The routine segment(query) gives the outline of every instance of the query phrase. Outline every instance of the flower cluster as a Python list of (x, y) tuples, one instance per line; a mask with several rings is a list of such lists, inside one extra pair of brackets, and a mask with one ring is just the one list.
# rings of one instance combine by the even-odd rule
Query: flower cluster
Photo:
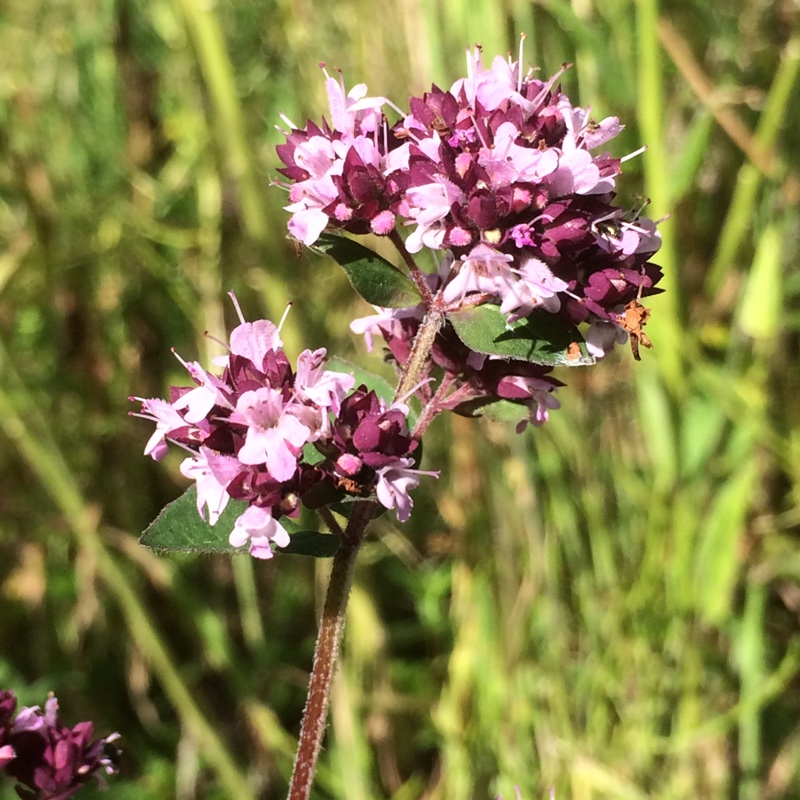
[(298, 515), (301, 501), (311, 509), (352, 497), (370, 497), (374, 492), (383, 506), (395, 509), (399, 521), (407, 520), (412, 504), (408, 491), (418, 486), (420, 471), (414, 468), (414, 452), (419, 444), (410, 436), (407, 425), (408, 407), (399, 401), (389, 406), (363, 385), (354, 389), (354, 376), (325, 369), (325, 349), (302, 351), (294, 371), (282, 347), (278, 327), (266, 320), (246, 323), (232, 294), (241, 323), (230, 334), (229, 354), (214, 361), (223, 368), (221, 377), (205, 370), (199, 363), (182, 361), (194, 382), (194, 387), (172, 387), (169, 400), (134, 398), (142, 403), (141, 416), (157, 423), (144, 452), (158, 461), (166, 455), (168, 439), (191, 453), (181, 464), (182, 474), (196, 482), (198, 512), (212, 525), (216, 523), (231, 498), (247, 502), (247, 508), (236, 520), (229, 542), (235, 548), (249, 543), (249, 552), (257, 558), (271, 558), (273, 545), (284, 548), (289, 542), (289, 533), (279, 520)]
[(71, 728), (64, 726), (59, 720), (57, 699), (51, 695), (42, 712), (38, 706), (23, 708), (16, 713), (17, 701), (13, 692), (2, 690), (0, 694), (0, 769), (18, 782), (17, 793), (27, 800), (65, 800), (74, 795), (93, 775), (103, 784), (102, 771), (111, 776), (117, 772), (114, 762), (117, 751), (112, 743), (120, 737), (117, 733), (101, 739), (93, 740), (93, 723), (81, 722)]
[(654, 291), (661, 272), (649, 259), (661, 246), (655, 224), (636, 209), (628, 211), (614, 205), (615, 182), (624, 160), (595, 152), (623, 129), (615, 116), (595, 122), (587, 110), (574, 106), (556, 84), (563, 70), (544, 82), (522, 71), (520, 63), (498, 57), (487, 70), (478, 48), (468, 56), (468, 75), (446, 91), (435, 86), (422, 97), (410, 97), (409, 109), (391, 128), (380, 110), (389, 102), (383, 97), (369, 98), (363, 84), (346, 93), (343, 85), (326, 75), (332, 122), (292, 129), (278, 149), (289, 191), (290, 233), (307, 245), (312, 245), (327, 226), (355, 233), (393, 234), (400, 226), (412, 228), (403, 245), (412, 254), (424, 249), (447, 252), (438, 290), (447, 312), (488, 303), (499, 306), (510, 324), (535, 312), (550, 313), (569, 326), (588, 322), (588, 352), (599, 358), (628, 334), (624, 319), (626, 308)]

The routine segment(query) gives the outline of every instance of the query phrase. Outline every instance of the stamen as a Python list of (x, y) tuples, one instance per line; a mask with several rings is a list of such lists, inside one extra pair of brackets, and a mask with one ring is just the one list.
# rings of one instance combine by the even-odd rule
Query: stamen
[(170, 437), (164, 437), (165, 442), (168, 442), (172, 444), (176, 445), (181, 448), (195, 456), (198, 456), (198, 451), (193, 449), (185, 444), (181, 442)]
[(390, 404), (390, 409), (398, 404), (404, 403), (406, 399), (410, 398), (415, 392), (427, 383), (434, 382), (434, 378), (430, 377), (421, 381), (403, 395), (397, 398)]
[(630, 214), (633, 219), (638, 219), (641, 215), (644, 210), (651, 202), (650, 197), (643, 196), (639, 197), (638, 196), (639, 204), (638, 206), (634, 206), (630, 210)]
[(388, 106), (397, 112), (402, 119), (406, 116), (406, 112), (400, 108), (392, 101), (387, 98), (385, 101)]
[(181, 364), (189, 371), (190, 369), (188, 364), (179, 354), (174, 347), (170, 349), (172, 353)]
[(231, 291), (228, 293), (231, 298), (241, 323), (244, 324), (246, 321), (241, 310), (238, 300), (236, 297), (235, 292)]
[(564, 63), (559, 71), (556, 73), (545, 83), (540, 91), (532, 101), (532, 109), (535, 111), (539, 111), (538, 106), (543, 102), (555, 83), (567, 69), (571, 68), (572, 64), (570, 63)]
[(521, 94), (523, 70), (523, 63), (524, 43), (527, 35), (523, 32), (520, 36), (518, 68), (517, 92)]
[(293, 304), (290, 300), (287, 305), (282, 317), (277, 327), (278, 334), (280, 332), (284, 323)]
[(291, 129), (295, 130), (299, 130), (297, 126), (282, 112), (278, 115)]
[(469, 115), (473, 123), (474, 128), (476, 133), (484, 148), (490, 149), (483, 136), (478, 126), (478, 122), (474, 112), (471, 108)]
[(593, 220), (592, 224), (592, 228), (601, 223), (608, 220), (613, 218), (618, 217), (618, 212), (615, 210), (605, 215)]
[(648, 149), (646, 145), (633, 152), (625, 156), (620, 159), (620, 163), (623, 163), (643, 153)]
[(218, 344), (230, 352), (230, 348), (228, 344), (211, 334), (207, 331), (204, 331), (203, 335), (212, 341)]

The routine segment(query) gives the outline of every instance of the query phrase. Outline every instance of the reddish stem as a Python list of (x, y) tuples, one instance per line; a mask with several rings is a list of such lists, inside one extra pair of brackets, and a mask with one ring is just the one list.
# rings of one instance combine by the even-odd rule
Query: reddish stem
[(412, 437), (419, 440), (433, 419), (439, 412), (439, 404), (444, 398), (455, 381), (455, 376), (448, 373), (446, 373), (443, 378), (433, 397), (425, 405), (412, 433)]
[(326, 726), (331, 684), (339, 656), (345, 620), (346, 606), (352, 582), (356, 558), (362, 542), (365, 530), (375, 511), (375, 504), (369, 501), (363, 501), (355, 504), (338, 550), (334, 558), (319, 631), (298, 747), (289, 791), (288, 800), (308, 800), (312, 788), (316, 765)]

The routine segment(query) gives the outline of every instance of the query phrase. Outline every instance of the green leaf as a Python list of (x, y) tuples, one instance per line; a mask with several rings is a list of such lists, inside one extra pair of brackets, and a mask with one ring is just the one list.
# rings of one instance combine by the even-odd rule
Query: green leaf
[(310, 466), (313, 466), (322, 462), (325, 460), (325, 456), (318, 450), (312, 442), (307, 442), (302, 449), (302, 462)]
[[(319, 558), (332, 557), (338, 549), (340, 541), (339, 537), (331, 534), (305, 530), (300, 530), (290, 535), (290, 544), (284, 548), (275, 548), (282, 553), (309, 556)], [(284, 525), (284, 518), (280, 521)]]
[(322, 234), (312, 249), (329, 256), (342, 266), (356, 292), (368, 302), (376, 306), (387, 308), (403, 308), (417, 305), (422, 301), (412, 281), (393, 265), (371, 250), (356, 242), (343, 236), (330, 234)]
[[(140, 538), (140, 544), (155, 550), (176, 552), (241, 554), (249, 552), (247, 546), (237, 548), (230, 545), (228, 540), (237, 518), (248, 506), (248, 502), (231, 499), (215, 525), (210, 525), (199, 516), (196, 505), (197, 487), (193, 485), (181, 496), (164, 507), (156, 519), (148, 527)], [(299, 525), (284, 516), (279, 522), (290, 533), (290, 544), (285, 548), (276, 548), (279, 552), (322, 557), (329, 557), (335, 553), (339, 542), (337, 537), (313, 531), (300, 530)]]
[(368, 390), (373, 390), (383, 400), (388, 404), (392, 402), (395, 390), (387, 380), (381, 376), (372, 373), (337, 356), (334, 356), (326, 361), (325, 368), (336, 372), (352, 374), (355, 378), (355, 386), (357, 387), (362, 384), (366, 385)]
[[(566, 324), (547, 312), (535, 309), (530, 316), (509, 325), (499, 307), (494, 305), (485, 305), (447, 315), (461, 342), (477, 352), (549, 366), (563, 365), (568, 366), (591, 365), (596, 360), (588, 354), (583, 338), (576, 327)], [(571, 345), (577, 345), (580, 350), (573, 355), (567, 355)]]
[(230, 500), (214, 527), (200, 517), (196, 506), (197, 498), (196, 486), (192, 485), (183, 495), (166, 505), (140, 537), (140, 544), (153, 549), (167, 551), (206, 553), (238, 553), (247, 552), (247, 547), (235, 548), (229, 544), (228, 538), (239, 515), (245, 511), (248, 505), (245, 501)]
[(504, 399), (496, 400), (488, 400), (484, 398), (480, 398), (473, 401), (458, 405), (457, 413), (465, 416), (478, 417), (482, 416), (498, 422), (519, 422), (529, 416), (529, 410), (525, 404)]

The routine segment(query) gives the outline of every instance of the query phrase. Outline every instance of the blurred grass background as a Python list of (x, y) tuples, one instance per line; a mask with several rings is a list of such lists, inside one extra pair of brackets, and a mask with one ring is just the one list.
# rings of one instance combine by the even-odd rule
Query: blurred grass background
[(427, 463), (443, 475), (418, 490), (416, 514), (401, 530), (384, 517), (361, 556), (316, 798), (456, 800), (546, 796), (554, 786), (559, 800), (800, 797), (800, 370), (800, 274), (798, 260), (800, 8), (795, 0), (672, 0), (410, 1), (380, 5), (364, 0), (275, 0), (215, 4), (197, 0), (7, 0), (0, 12), (0, 683), (31, 705), (56, 690), (66, 720), (94, 719), (100, 733), (122, 732), (124, 774), (110, 794), (120, 798), (281, 798), (286, 792), (326, 568), (292, 556), (265, 563), (219, 558), (158, 558), (137, 545), (136, 536), (184, 486), (177, 455), (158, 465), (140, 455), (151, 426), (128, 416), (128, 395), (157, 396), (186, 376), (169, 351), (204, 360), (215, 348), (201, 332), (223, 334), (235, 319), (224, 292), (235, 288), (249, 316), (279, 318), (288, 299), (296, 301), (285, 330), (291, 356), (307, 345), (365, 360), (346, 323), (365, 312), (336, 266), (296, 252), (285, 236), (284, 194), (274, 187), (278, 112), (300, 124), (327, 111), (319, 60), (398, 102), (463, 75), (465, 47), (480, 41), (488, 58), (517, 49), (517, 34), (527, 32), (526, 60), (549, 73), (572, 61), (563, 83), (573, 100), (624, 120), (615, 156), (648, 144), (646, 155), (626, 164), (622, 196), (648, 195), (664, 238), (665, 295), (653, 300), (652, 351), (637, 365), (622, 349), (596, 369), (568, 371), (560, 409), (545, 427), (518, 438), (509, 426), (439, 419), (426, 446)]

